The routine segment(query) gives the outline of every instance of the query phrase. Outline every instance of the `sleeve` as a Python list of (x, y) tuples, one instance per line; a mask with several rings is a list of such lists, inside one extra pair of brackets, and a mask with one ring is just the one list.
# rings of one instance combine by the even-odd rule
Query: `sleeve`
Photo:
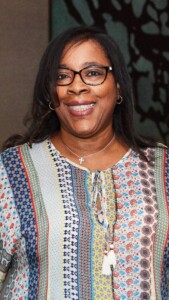
[[(166, 153), (165, 168), (165, 181), (166, 193), (166, 197), (167, 201), (166, 199), (168, 206), (168, 216), (169, 214), (169, 148), (167, 148)], [(168, 261), (168, 274), (169, 272), (169, 259)], [(169, 239), (169, 229), (168, 231), (168, 241)], [(169, 254), (169, 248), (168, 250), (168, 256)], [(168, 219), (168, 223), (169, 225), (169, 221)]]
[[(168, 220), (168, 233), (166, 241), (166, 245), (164, 255), (164, 273), (166, 277), (165, 284), (166, 289), (164, 289), (165, 293), (165, 296), (168, 295), (169, 298), (169, 218)], [(167, 147), (166, 151), (165, 160), (165, 172), (164, 177), (165, 179), (164, 184), (165, 186), (166, 202), (168, 206), (168, 219), (169, 217), (169, 150)], [(163, 285), (162, 286), (163, 288)]]
[(20, 224), (19, 217), (16, 210), (15, 205), (12, 189), (9, 182), (8, 177), (0, 156), (0, 300), (1, 298), (3, 289), (8, 272), (12, 263), (13, 257), (15, 253), (17, 247), (17, 243), (20, 238)]

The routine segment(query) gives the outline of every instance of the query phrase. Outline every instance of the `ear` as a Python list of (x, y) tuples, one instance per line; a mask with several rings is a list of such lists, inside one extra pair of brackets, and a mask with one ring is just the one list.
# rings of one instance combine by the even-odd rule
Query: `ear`
[(120, 85), (117, 81), (117, 86), (116, 84), (117, 90), (117, 95), (120, 95)]
[(118, 105), (122, 103), (123, 101), (123, 97), (121, 95), (120, 89), (120, 85), (117, 81), (117, 97), (116, 104), (118, 104)]

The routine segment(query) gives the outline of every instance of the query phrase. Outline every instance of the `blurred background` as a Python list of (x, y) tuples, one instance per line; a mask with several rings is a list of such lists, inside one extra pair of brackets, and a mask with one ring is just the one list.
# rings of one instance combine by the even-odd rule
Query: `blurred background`
[(0, 67), (0, 145), (11, 134), (24, 131), (23, 118), (31, 104), (33, 87), (39, 62), (45, 48), (50, 40), (63, 30), (72, 27), (82, 24), (95, 25), (104, 28), (117, 42), (124, 56), (133, 84), (135, 99), (135, 124), (139, 133), (153, 138), (165, 144), (169, 145), (169, 4), (168, 0), (95, 0), (35, 0), (15, 0), (11, 1), (7, 0), (1, 0), (0, 5)]

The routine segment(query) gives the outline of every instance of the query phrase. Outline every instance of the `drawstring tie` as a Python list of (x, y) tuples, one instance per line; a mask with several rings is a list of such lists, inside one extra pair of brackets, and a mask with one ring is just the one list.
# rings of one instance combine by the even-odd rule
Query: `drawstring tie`
[(106, 196), (105, 181), (105, 177), (103, 172), (102, 171), (98, 171), (92, 174), (92, 210), (93, 208), (98, 221), (103, 227), (105, 239), (104, 256), (103, 255), (102, 273), (103, 275), (110, 276), (112, 273), (112, 268), (115, 268), (116, 264), (116, 258), (114, 250), (113, 240), (114, 234), (114, 227), (116, 220), (116, 203), (115, 198), (114, 196), (115, 206), (115, 216), (113, 221), (112, 219), (112, 226), (109, 224), (107, 216), (107, 205)]

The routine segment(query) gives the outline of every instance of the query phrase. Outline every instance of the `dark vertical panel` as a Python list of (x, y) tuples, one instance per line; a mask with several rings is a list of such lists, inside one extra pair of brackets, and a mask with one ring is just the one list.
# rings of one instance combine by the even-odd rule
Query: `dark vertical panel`
[(110, 35), (117, 41), (122, 51), (129, 69), (130, 74), (133, 82), (136, 106), (135, 123), (139, 132), (169, 144), (169, 2), (166, 0), (157, 1), (159, 0), (148, 1), (144, 0), (140, 1), (124, 0), (85, 0), (81, 1), (77, 0), (52, 0), (52, 36), (69, 27), (81, 24), (96, 25), (105, 28)]

